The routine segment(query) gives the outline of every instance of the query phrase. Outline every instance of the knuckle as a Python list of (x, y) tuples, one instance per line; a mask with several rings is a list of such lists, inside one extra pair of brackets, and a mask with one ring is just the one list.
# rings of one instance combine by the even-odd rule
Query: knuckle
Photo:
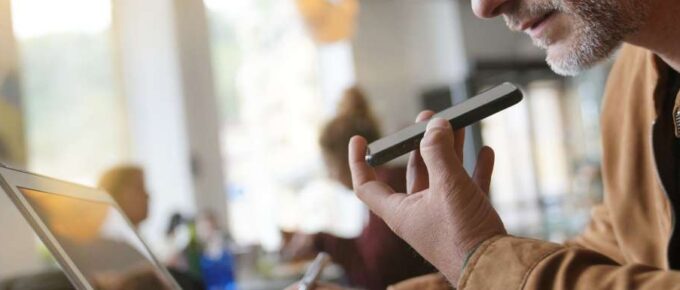
[(355, 183), (354, 187), (354, 191), (356, 195), (360, 200), (364, 200), (365, 194), (366, 196), (365, 190), (361, 187), (363, 186), (357, 185)]
[(352, 190), (354, 191), (355, 195), (361, 199), (363, 199), (364, 193), (362, 189), (361, 190), (361, 185), (356, 183), (353, 183), (353, 187)]
[(445, 130), (441, 129), (432, 129), (432, 131), (427, 133), (425, 137), (421, 141), (420, 148), (421, 146), (421, 151), (431, 151), (438, 148), (441, 144), (446, 141)]

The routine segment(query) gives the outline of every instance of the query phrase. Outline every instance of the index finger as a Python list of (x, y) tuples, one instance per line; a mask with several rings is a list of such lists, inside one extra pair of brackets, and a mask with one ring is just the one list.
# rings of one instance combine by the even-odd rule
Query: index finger
[[(418, 148), (411, 152), (407, 165), (407, 172), (406, 177), (407, 189), (407, 193), (413, 193), (418, 192), (427, 188), (429, 182), (428, 177), (427, 169), (423, 161)], [(428, 120), (435, 114), (433, 111), (426, 110), (419, 113), (416, 119), (416, 123), (421, 122)]]
[(352, 177), (352, 182), (355, 189), (368, 182), (376, 180), (375, 170), (366, 162), (365, 157), (367, 146), (367, 140), (360, 136), (355, 136), (350, 139), (349, 148), (349, 164)]
[(349, 162), (354, 190), (358, 197), (376, 214), (381, 217), (387, 222), (389, 222), (389, 217), (394, 209), (393, 205), (403, 199), (403, 195), (398, 194), (394, 194), (394, 190), (388, 185), (382, 182), (377, 181), (375, 170), (365, 162), (366, 144), (366, 139), (356, 136), (350, 140), (349, 149)]

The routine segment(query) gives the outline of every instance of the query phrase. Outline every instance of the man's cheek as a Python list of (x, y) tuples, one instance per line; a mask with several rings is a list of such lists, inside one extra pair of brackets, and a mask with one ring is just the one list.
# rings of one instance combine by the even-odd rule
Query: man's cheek
[(579, 29), (577, 28), (579, 24), (575, 21), (574, 16), (563, 13), (558, 13), (560, 14), (556, 15), (549, 27), (547, 33), (550, 43), (560, 43), (573, 41), (573, 39), (578, 38), (576, 34), (577, 34)]

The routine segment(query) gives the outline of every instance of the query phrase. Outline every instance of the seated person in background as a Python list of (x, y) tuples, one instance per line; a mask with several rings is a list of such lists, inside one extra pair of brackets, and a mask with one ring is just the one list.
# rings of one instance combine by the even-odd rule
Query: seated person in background
[(133, 225), (138, 228), (140, 223), (146, 219), (148, 214), (148, 203), (149, 197), (145, 187), (144, 174), (143, 170), (137, 166), (129, 165), (122, 165), (107, 170), (101, 177), (98, 183), (98, 187), (108, 192), (118, 204)]
[[(293, 237), (291, 244), (284, 247), (283, 253), (294, 256), (322, 251), (329, 253), (335, 263), (339, 264), (345, 271), (351, 286), (374, 290), (384, 290), (387, 286), (412, 277), (434, 272), (434, 268), (422, 258), (400, 238), (396, 236), (380, 218), (371, 212), (366, 226), (358, 238), (346, 239), (323, 233), (310, 236), (299, 234)], [(337, 116), (325, 125), (321, 134), (320, 141), (325, 163), (331, 177), (351, 189), (352, 183), (348, 160), (347, 144), (352, 136), (357, 135), (366, 136), (369, 141), (377, 140), (380, 136), (378, 125), (361, 91), (355, 87), (348, 90), (339, 104)], [(397, 190), (404, 190), (406, 185), (404, 180), (405, 168), (377, 168), (379, 178)]]
[[(134, 165), (120, 165), (112, 168), (106, 171), (100, 178), (98, 183), (98, 187), (108, 192), (113, 198), (136, 229), (138, 229), (140, 224), (146, 219), (148, 214), (149, 198), (145, 183), (144, 172), (142, 168)], [(184, 271), (169, 267), (169, 272), (183, 289), (204, 289), (204, 285), (199, 279)]]

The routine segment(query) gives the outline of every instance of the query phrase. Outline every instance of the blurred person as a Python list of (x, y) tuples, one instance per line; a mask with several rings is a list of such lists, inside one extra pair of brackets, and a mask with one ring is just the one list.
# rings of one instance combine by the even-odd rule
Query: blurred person
[(132, 165), (121, 165), (108, 170), (99, 178), (98, 187), (107, 191), (121, 208), (132, 224), (137, 228), (148, 216), (148, 208), (149, 196), (145, 186), (144, 173), (140, 167)]
[[(98, 183), (98, 187), (108, 192), (120, 207), (135, 228), (138, 229), (140, 224), (148, 217), (149, 195), (146, 186), (144, 171), (141, 167), (134, 165), (120, 165), (109, 169), (101, 176)], [(204, 289), (204, 286), (199, 278), (186, 271), (177, 268), (170, 264), (168, 270), (173, 277), (183, 289)]]
[[(358, 196), (398, 234), (441, 271), (449, 282), (461, 289), (637, 289), (680, 289), (680, 233), (675, 211), (680, 207), (680, 81), (680, 1), (649, 0), (472, 0), (473, 11), (480, 18), (503, 16), (511, 29), (528, 33), (536, 44), (547, 51), (546, 60), (556, 73), (574, 75), (604, 60), (625, 43), (610, 74), (603, 104), (602, 120), (604, 201), (592, 209), (591, 222), (580, 236), (564, 245), (508, 235), (502, 222), (487, 196), (494, 160), (491, 148), (481, 149), (474, 174), (468, 175), (462, 166), (464, 130), (454, 132), (447, 121), (437, 118), (428, 121), (427, 130), (418, 151), (411, 153), (408, 172), (409, 188), (399, 193), (377, 178), (378, 172), (366, 164), (364, 157), (368, 139), (360, 137), (353, 138), (349, 145), (353, 184)], [(423, 112), (417, 120), (429, 120), (432, 112)]]
[[(335, 262), (343, 268), (351, 285), (371, 290), (383, 290), (389, 285), (413, 277), (433, 272), (434, 268), (425, 261), (409, 246), (392, 232), (380, 218), (371, 212), (366, 226), (357, 238), (347, 239), (324, 233), (313, 235), (296, 234), (282, 252), (291, 256), (313, 256), (315, 252), (327, 252)], [(338, 106), (337, 115), (324, 126), (319, 140), (327, 170), (331, 178), (351, 189), (352, 183), (348, 159), (347, 144), (353, 135), (362, 135), (371, 140), (376, 140), (381, 136), (379, 126), (365, 97), (356, 86), (347, 90)], [(402, 168), (392, 168), (380, 167), (378, 171), (379, 179), (399, 190), (405, 189), (405, 182), (402, 176), (406, 170)]]

